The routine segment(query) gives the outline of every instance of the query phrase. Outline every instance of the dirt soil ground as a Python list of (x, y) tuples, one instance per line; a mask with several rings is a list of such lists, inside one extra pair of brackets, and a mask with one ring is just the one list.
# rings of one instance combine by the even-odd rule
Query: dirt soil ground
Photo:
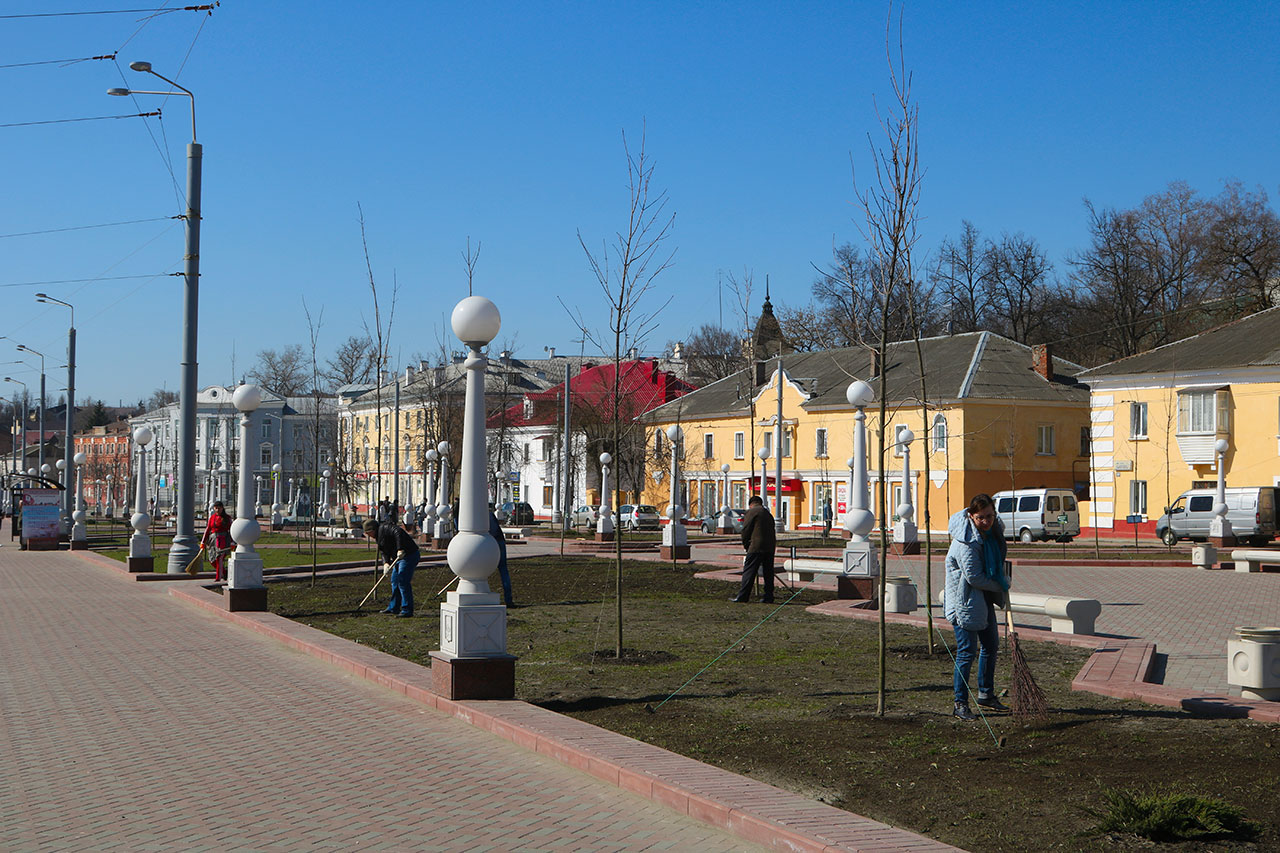
[[(517, 656), (517, 697), (896, 826), (905, 827), (972, 851), (1125, 850), (1161, 846), (1181, 850), (1280, 850), (1280, 728), (1246, 721), (1197, 719), (1179, 711), (1070, 691), (1070, 680), (1083, 664), (1088, 652), (1044, 643), (1023, 646), (1052, 710), (1048, 724), (1027, 727), (1002, 714), (967, 724), (951, 718), (951, 635), (930, 655), (924, 629), (888, 626), (886, 714), (876, 717), (878, 674), (877, 625), (811, 614), (803, 608), (822, 599), (816, 592), (779, 590), (779, 606), (729, 603), (729, 585), (692, 578), (694, 567), (626, 561), (623, 571), (623, 659), (617, 660), (616, 566), (596, 557), (512, 559), (517, 608), (509, 612), (509, 650)], [(373, 576), (322, 578), (314, 589), (307, 583), (271, 584), (270, 607), (278, 613), (425, 665), (438, 642), (438, 599), (432, 596), (453, 577), (445, 568), (423, 567), (414, 580), (418, 616), (411, 620), (382, 616), (387, 586), (360, 612), (353, 609), (373, 584)], [(1137, 837), (1094, 833), (1105, 789), (1174, 791), (1217, 797), (1241, 808), (1264, 829), (1258, 839), (1155, 845)], [(1008, 684), (1008, 656), (1001, 656), (996, 685)]]

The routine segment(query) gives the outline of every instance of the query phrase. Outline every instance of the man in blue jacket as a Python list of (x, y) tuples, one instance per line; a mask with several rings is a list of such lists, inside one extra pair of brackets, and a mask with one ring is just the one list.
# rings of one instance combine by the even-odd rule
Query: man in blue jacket
[(978, 706), (995, 710), (1006, 710), (994, 692), (994, 677), (999, 641), (994, 605), (1006, 603), (1009, 584), (1004, 568), (1007, 550), (1003, 526), (996, 513), (994, 503), (989, 495), (979, 494), (972, 499), (969, 507), (953, 515), (948, 523), (951, 542), (946, 558), (944, 616), (954, 627), (956, 643), (954, 676), (954, 716), (967, 721), (976, 719), (969, 706), (969, 677), (974, 657), (978, 659)]

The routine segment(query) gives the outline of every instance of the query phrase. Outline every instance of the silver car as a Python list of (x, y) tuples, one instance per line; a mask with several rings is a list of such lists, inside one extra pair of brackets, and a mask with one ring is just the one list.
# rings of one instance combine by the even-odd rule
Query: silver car
[(592, 527), (597, 524), (599, 517), (599, 508), (587, 505), (583, 505), (576, 508), (571, 515), (570, 524), (574, 527)]
[[(720, 528), (720, 518), (721, 512), (717, 511), (716, 513), (702, 517), (699, 521), (702, 531), (709, 534), (719, 532)], [(731, 528), (734, 533), (741, 533), (745, 511), (741, 509), (728, 509)]]
[(624, 505), (619, 508), (618, 517), (620, 526), (628, 530), (639, 530), (643, 529), (658, 530), (660, 526), (660, 517), (656, 507), (651, 505)]

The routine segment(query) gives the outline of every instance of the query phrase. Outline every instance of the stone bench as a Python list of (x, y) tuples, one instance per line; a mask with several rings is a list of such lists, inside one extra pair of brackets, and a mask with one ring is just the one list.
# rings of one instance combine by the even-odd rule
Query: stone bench
[(780, 565), (780, 571), (788, 576), (789, 580), (804, 583), (814, 580), (817, 575), (833, 575), (837, 581), (837, 599), (866, 600), (874, 601), (877, 597), (876, 587), (878, 578), (845, 573), (844, 561), (818, 558), (796, 558), (783, 560)]
[(1263, 565), (1280, 566), (1280, 551), (1268, 550), (1235, 549), (1230, 552), (1235, 565), (1235, 572), (1260, 572)]
[(532, 528), (528, 527), (507, 527), (505, 526), (501, 528), (505, 539), (508, 541), (519, 541), (527, 539), (532, 535)]
[[(1095, 621), (1101, 612), (1101, 604), (1098, 600), (1038, 594), (1012, 592), (1008, 594), (1010, 612), (1049, 616), (1051, 624), (1050, 630), (1056, 633), (1095, 635)], [(944, 605), (944, 590), (940, 590), (937, 597), (940, 605)]]

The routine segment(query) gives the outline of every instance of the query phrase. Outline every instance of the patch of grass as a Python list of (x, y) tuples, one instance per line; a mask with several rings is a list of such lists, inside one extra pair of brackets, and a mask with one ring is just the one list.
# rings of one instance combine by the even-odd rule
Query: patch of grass
[[(1143, 843), (1131, 835), (1092, 836), (1100, 790), (1160, 783), (1224, 793), (1263, 827), (1257, 841), (1223, 840), (1186, 842), (1181, 852), (1280, 849), (1280, 799), (1274, 795), (1280, 766), (1274, 747), (1277, 728), (1247, 721), (1196, 719), (1180, 711), (1071, 691), (1070, 682), (1089, 655), (1085, 650), (1045, 643), (1029, 643), (1024, 651), (1051, 706), (1051, 720), (1043, 727), (1025, 727), (1006, 715), (988, 716), (994, 737), (983, 723), (963, 724), (951, 718), (951, 661), (944, 651), (928, 655), (924, 629), (889, 624), (885, 714), (876, 715), (877, 624), (814, 614), (804, 608), (830, 596), (808, 589), (788, 606), (730, 605), (731, 584), (692, 577), (699, 567), (642, 561), (623, 562), (623, 659), (614, 658), (617, 631), (614, 563), (590, 556), (512, 558), (510, 566), (518, 608), (508, 614), (508, 650), (518, 657), (516, 697), (880, 821), (918, 831), (967, 850), (1124, 850)], [(436, 592), (453, 576), (445, 566), (424, 565), (414, 575), (417, 617), (399, 620), (375, 613), (387, 603), (386, 585), (361, 612), (354, 608), (374, 582), (372, 575), (270, 584), (269, 607), (283, 615), (416, 662), (427, 663), (440, 638)], [(1008, 655), (998, 658), (997, 686), (1008, 684)]]
[(1219, 799), (1169, 791), (1142, 794), (1124, 790), (1109, 789), (1104, 791), (1105, 809), (1100, 815), (1097, 831), (1128, 833), (1159, 842), (1176, 842), (1196, 840), (1228, 840), (1251, 841), (1261, 833), (1261, 826), (1246, 819), (1244, 811)]

